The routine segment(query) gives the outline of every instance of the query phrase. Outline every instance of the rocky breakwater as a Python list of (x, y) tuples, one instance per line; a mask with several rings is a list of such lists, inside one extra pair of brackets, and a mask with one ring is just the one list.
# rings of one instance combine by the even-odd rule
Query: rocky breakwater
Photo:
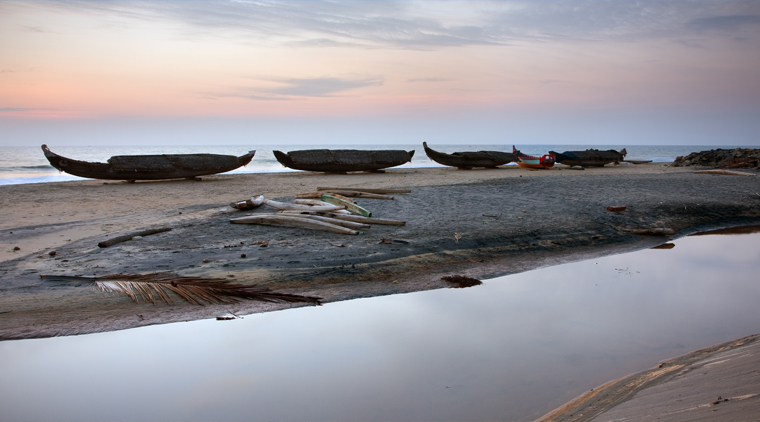
[(684, 157), (680, 155), (671, 165), (675, 167), (688, 166), (701, 166), (719, 168), (760, 168), (760, 149), (735, 148), (737, 149), (717, 149), (706, 151), (692, 153)]

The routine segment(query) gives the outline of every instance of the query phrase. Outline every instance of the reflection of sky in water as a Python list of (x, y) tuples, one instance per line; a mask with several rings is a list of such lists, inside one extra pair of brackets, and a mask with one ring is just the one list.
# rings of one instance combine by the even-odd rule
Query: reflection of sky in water
[(720, 342), (760, 332), (760, 284), (756, 283), (760, 262), (760, 234), (732, 236), (703, 236), (678, 240), (673, 250), (649, 250), (542, 269), (487, 281), (484, 285), (466, 289), (451, 289), (358, 300), (251, 316), (235, 321), (198, 321), (84, 336), (0, 343), (0, 420), (339, 420), (531, 420), (585, 391), (615, 378), (657, 365), (658, 361)]

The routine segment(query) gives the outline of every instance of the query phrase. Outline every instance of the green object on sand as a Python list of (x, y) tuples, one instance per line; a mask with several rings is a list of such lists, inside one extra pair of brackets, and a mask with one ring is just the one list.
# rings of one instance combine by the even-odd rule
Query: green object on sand
[(366, 217), (371, 217), (372, 213), (356, 204), (349, 201), (326, 194), (321, 195), (321, 201), (329, 203), (334, 205), (343, 206), (350, 212)]

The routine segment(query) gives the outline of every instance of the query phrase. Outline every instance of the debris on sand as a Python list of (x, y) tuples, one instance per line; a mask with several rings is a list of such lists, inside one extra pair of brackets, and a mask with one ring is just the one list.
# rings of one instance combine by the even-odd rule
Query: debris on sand
[(173, 230), (169, 227), (163, 227), (161, 228), (145, 230), (133, 233), (126, 235), (120, 236), (98, 243), (99, 248), (104, 248), (112, 246), (116, 244), (131, 240), (134, 238), (138, 238)]
[(450, 284), (450, 288), (464, 288), (471, 287), (483, 284), (482, 281), (472, 278), (460, 275), (455, 275), (451, 276), (445, 276), (440, 279)]
[(173, 292), (189, 303), (198, 305), (232, 303), (236, 303), (243, 299), (247, 299), (278, 303), (291, 302), (304, 302), (320, 305), (321, 298), (273, 292), (255, 285), (246, 285), (231, 283), (227, 279), (213, 278), (187, 277), (169, 273), (156, 273), (152, 274), (114, 274), (97, 277), (46, 275), (40, 275), (41, 279), (54, 282), (88, 282), (92, 283), (105, 292), (114, 293), (120, 293), (129, 297), (138, 304), (138, 297), (147, 302), (156, 303), (158, 299), (171, 306), (172, 302), (169, 292)]

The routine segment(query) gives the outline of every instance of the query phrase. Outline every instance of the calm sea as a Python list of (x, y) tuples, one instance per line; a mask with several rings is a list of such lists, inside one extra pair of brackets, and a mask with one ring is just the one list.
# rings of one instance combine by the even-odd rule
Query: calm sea
[[(342, 145), (338, 146), (322, 145), (288, 145), (284, 146), (258, 145), (243, 146), (239, 145), (177, 146), (137, 146), (133, 147), (115, 146), (49, 146), (54, 152), (72, 159), (95, 162), (104, 162), (115, 155), (171, 154), (204, 153), (226, 154), (240, 156), (252, 149), (256, 149), (256, 156), (248, 166), (235, 170), (230, 173), (258, 173), (292, 171), (278, 164), (271, 150), (293, 151), (291, 150), (322, 148), (347, 149), (400, 149), (417, 151), (411, 163), (407, 163), (400, 167), (441, 167), (436, 163), (431, 161), (425, 154), (421, 144), (415, 145)], [(82, 179), (64, 173), (60, 173), (48, 163), (39, 147), (0, 147), (0, 185), (12, 184), (57, 182)], [(720, 148), (732, 148), (725, 146), (652, 146), (626, 146), (628, 154), (626, 158), (632, 160), (652, 160), (656, 162), (672, 162), (676, 157), (699, 151)], [(516, 145), (522, 152), (533, 155), (541, 155), (551, 151), (584, 150), (588, 148), (621, 150), (622, 146), (604, 145), (550, 145)], [(512, 152), (512, 145), (429, 145), (434, 149), (443, 152), (490, 150)]]

